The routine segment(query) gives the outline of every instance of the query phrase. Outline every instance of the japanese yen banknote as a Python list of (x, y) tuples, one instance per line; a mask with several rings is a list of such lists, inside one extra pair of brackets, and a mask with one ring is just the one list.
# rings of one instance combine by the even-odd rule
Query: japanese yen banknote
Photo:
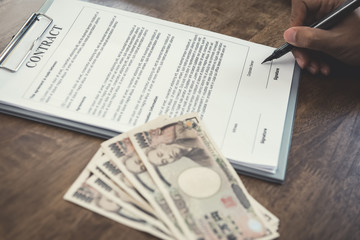
[(95, 155), (84, 170), (65, 195), (65, 199), (127, 226), (153, 235), (161, 239), (274, 239), (280, 236), (277, 231), (279, 224), (279, 219), (260, 204), (250, 195), (236, 172), (214, 143), (198, 115), (194, 113), (170, 119), (163, 116), (144, 125), (103, 142)]

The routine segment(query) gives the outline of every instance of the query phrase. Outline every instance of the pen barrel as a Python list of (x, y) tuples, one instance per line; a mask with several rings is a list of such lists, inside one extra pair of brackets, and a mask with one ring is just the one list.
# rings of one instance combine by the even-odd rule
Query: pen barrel
[(284, 55), (289, 52), (293, 49), (293, 45), (289, 44), (290, 43), (286, 43), (284, 44), (277, 49), (276, 49), (274, 53), (276, 57), (277, 58), (278, 58)]
[(323, 29), (325, 30), (328, 29), (332, 27), (352, 12), (358, 7), (360, 6), (360, 0), (350, 0), (341, 5), (332, 12), (320, 20), (311, 25), (309, 27)]
[(278, 51), (281, 52), (289, 52), (291, 49), (292, 51), (293, 45), (289, 44), (290, 43), (286, 43), (284, 44), (278, 48)]

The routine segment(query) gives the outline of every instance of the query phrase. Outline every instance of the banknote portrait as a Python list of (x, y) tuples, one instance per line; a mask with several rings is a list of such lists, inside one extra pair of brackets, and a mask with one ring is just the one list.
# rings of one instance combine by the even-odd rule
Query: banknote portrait
[(154, 129), (149, 131), (150, 136), (149, 141), (149, 147), (146, 152), (147, 157), (152, 164), (156, 166), (161, 166), (166, 165), (185, 157), (190, 159), (202, 166), (207, 167), (211, 166), (210, 158), (205, 149), (206, 149), (202, 142), (199, 138), (197, 132), (193, 129), (191, 125), (186, 125), (186, 123), (179, 121), (180, 122), (173, 123), (160, 128)]

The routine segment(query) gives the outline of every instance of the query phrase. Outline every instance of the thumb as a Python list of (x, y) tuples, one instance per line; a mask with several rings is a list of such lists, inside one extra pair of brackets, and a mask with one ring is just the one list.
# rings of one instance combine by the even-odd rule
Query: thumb
[(334, 37), (329, 31), (307, 27), (293, 27), (288, 29), (284, 33), (284, 37), (285, 41), (297, 47), (309, 49), (329, 53), (331, 48), (332, 44), (334, 44)]

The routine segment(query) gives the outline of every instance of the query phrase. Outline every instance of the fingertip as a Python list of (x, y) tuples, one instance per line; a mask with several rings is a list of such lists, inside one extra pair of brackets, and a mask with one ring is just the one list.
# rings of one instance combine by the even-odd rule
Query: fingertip
[(328, 76), (330, 75), (330, 67), (328, 65), (324, 64), (323, 63), (320, 67), (320, 71), (323, 75)]
[(290, 28), (286, 30), (283, 35), (285, 41), (291, 44), (295, 45), (296, 43), (296, 30), (295, 32), (294, 28)]
[(305, 61), (301, 58), (296, 58), (295, 56), (295, 59), (300, 68), (303, 69), (305, 68)]
[(313, 61), (307, 66), (307, 69), (310, 73), (314, 74), (318, 74), (319, 72), (320, 70), (321, 72), (320, 64), (317, 62)]
[(292, 52), (297, 63), (301, 69), (305, 69), (309, 63), (309, 59), (306, 53), (298, 49), (294, 49)]

